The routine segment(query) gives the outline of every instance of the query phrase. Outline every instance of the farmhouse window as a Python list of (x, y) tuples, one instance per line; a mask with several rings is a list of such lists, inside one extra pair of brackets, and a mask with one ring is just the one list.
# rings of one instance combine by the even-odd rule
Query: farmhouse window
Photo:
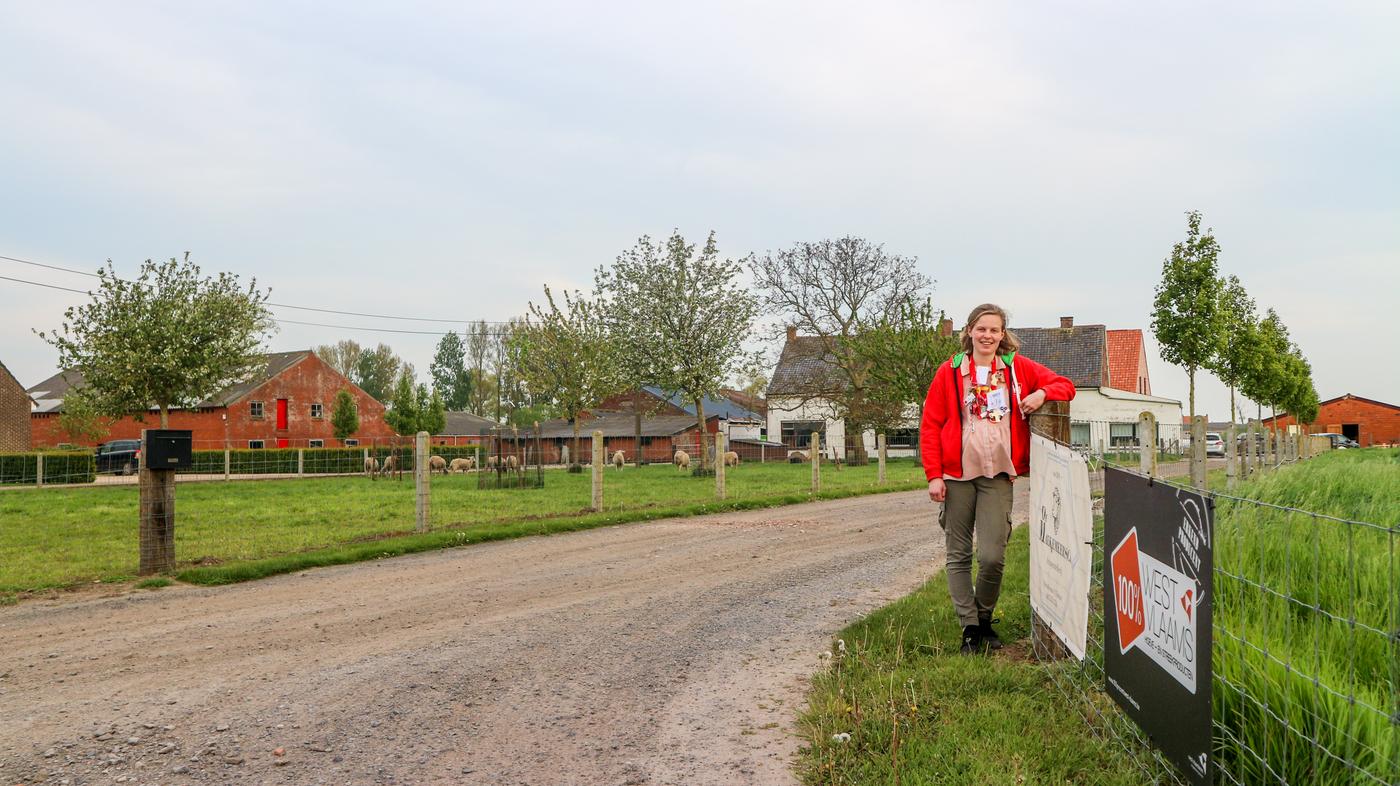
[(790, 448), (802, 448), (810, 445), (810, 434), (815, 431), (824, 438), (825, 434), (825, 421), (817, 420), (813, 421), (781, 421), (781, 435), (783, 444)]
[(915, 446), (915, 441), (917, 437), (917, 430), (912, 428), (891, 429), (886, 436), (886, 447), (910, 448)]
[(353, 447), (358, 446), (358, 439), (344, 439), (343, 444), (347, 447)]
[(248, 449), (264, 449), (264, 440), (249, 440), (248, 445)]
[(1070, 441), (1072, 446), (1082, 447), (1086, 447), (1090, 445), (1090, 424), (1082, 422), (1071, 422)]
[(252, 401), (250, 404), (250, 416), (255, 419), (262, 419), (264, 416), (264, 406), (262, 401)]
[(1137, 444), (1136, 423), (1110, 423), (1110, 446), (1132, 446)]
[(323, 416), (323, 405), (320, 403), (312, 403), (310, 406), (310, 417), (313, 419), (321, 419)]
[(324, 447), (324, 443), (322, 439), (311, 439), (308, 443), (308, 448), (320, 448)]

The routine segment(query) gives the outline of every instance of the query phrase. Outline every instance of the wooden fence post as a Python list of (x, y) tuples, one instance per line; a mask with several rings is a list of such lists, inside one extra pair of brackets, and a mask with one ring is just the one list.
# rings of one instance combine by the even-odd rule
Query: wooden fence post
[(603, 504), (603, 473), (604, 455), (603, 434), (601, 430), (595, 430), (592, 435), (592, 460), (591, 505), (593, 510), (601, 512)]
[(1237, 482), (1237, 462), (1238, 448), (1234, 422), (1232, 421), (1227, 430), (1225, 442), (1227, 489), (1233, 490)]
[(821, 437), (820, 433), (815, 431), (811, 433), (809, 449), (811, 468), (811, 491), (814, 495), (820, 491)]
[(725, 463), (724, 454), (727, 449), (727, 437), (721, 432), (717, 432), (715, 436), (715, 450), (717, 460), (715, 464), (716, 489), (717, 499), (722, 500), (726, 499), (725, 474)]
[(1191, 431), (1190, 481), (1194, 487), (1204, 490), (1206, 486), (1206, 426), (1207, 422), (1205, 416), (1197, 415), (1192, 418)]
[[(174, 532), (175, 528), (175, 469), (151, 469), (143, 459), (139, 472), (139, 575), (148, 575), (173, 570), (175, 566)], [(147, 453), (144, 429), (141, 441), (143, 454)]]
[(878, 470), (877, 475), (877, 480), (880, 485), (884, 485), (886, 480), (887, 442), (885, 433), (879, 433), (877, 437)]
[(297, 475), (300, 477), (304, 476), (304, 449), (298, 447), (297, 454)]
[(415, 438), (414, 469), (416, 500), (416, 531), (425, 532), (429, 530), (430, 507), (430, 469), (428, 461), (428, 442), (429, 436), (426, 431), (419, 431)]
[(41, 452), (36, 453), (36, 486), (41, 488), (44, 484), (44, 454)]
[[(1062, 444), (1070, 445), (1070, 432), (1069, 403), (1061, 401), (1048, 401), (1028, 418), (1029, 427), (1033, 433)], [(1068, 658), (1071, 654), (1050, 627), (1038, 614), (1032, 611), (1032, 644), (1034, 652), (1040, 657), (1047, 660), (1059, 660)], [(1102, 455), (1102, 442), (1099, 450)]]
[(1149, 411), (1142, 411), (1139, 416), (1137, 427), (1139, 446), (1139, 468), (1141, 473), (1153, 477), (1157, 477), (1159, 473), (1156, 445), (1157, 423), (1155, 416)]

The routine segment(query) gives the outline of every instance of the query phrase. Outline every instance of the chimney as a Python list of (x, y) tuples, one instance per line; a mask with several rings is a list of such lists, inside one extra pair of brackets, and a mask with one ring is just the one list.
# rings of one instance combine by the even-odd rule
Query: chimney
[(1073, 328), (1073, 316), (1064, 316), (1060, 318), (1060, 327), (1063, 329), (1069, 329)]
[(796, 340), (797, 335), (797, 328), (793, 325), (789, 325), (787, 328), (787, 341), (791, 342)]
[(938, 332), (941, 337), (951, 337), (953, 333), (953, 321), (949, 318), (944, 317), (940, 322)]

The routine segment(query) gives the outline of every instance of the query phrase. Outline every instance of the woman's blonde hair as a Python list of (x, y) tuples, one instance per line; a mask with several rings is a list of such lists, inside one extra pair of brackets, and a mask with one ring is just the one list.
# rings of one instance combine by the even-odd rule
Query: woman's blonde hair
[(995, 353), (1001, 355), (1019, 350), (1020, 342), (1016, 335), (1007, 327), (1008, 319), (1006, 311), (996, 304), (984, 303), (974, 308), (971, 312), (960, 336), (961, 347), (964, 352), (971, 354), (973, 350), (971, 331), (976, 322), (983, 316), (990, 314), (998, 316), (1002, 320), (1003, 337)]

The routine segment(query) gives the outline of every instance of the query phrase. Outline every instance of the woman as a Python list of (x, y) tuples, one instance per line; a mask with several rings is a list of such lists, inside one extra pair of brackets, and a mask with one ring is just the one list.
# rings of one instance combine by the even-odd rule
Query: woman
[[(1029, 416), (1048, 400), (1069, 401), (1076, 395), (1073, 383), (1040, 364), (1017, 354), (1020, 342), (1006, 327), (1006, 311), (994, 304), (982, 304), (973, 309), (961, 334), (962, 351), (937, 369), (925, 401), (920, 433), (921, 453), (931, 500), (942, 503), (940, 522), (945, 531), (947, 551), (946, 573), (953, 602), (963, 630), (961, 651), (967, 655), (1002, 645), (991, 625), (993, 611), (999, 596), (1005, 548), (1011, 532), (1012, 481), (1029, 472)], [(975, 532), (978, 570), (975, 592), (970, 572)]]

